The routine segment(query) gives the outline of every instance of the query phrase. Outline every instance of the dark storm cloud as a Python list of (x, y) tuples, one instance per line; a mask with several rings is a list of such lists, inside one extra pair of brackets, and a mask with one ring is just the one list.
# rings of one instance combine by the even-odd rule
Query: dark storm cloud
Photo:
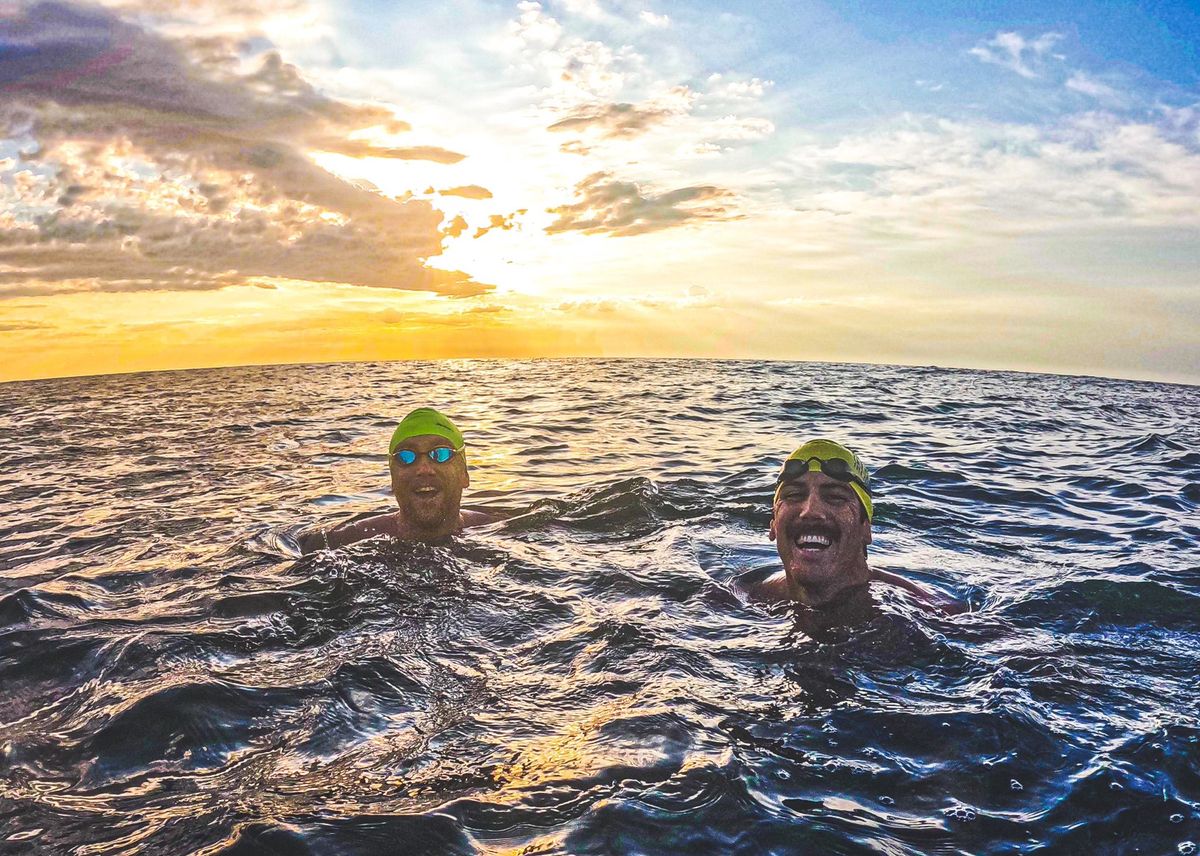
[(479, 294), (490, 289), (462, 273), (426, 269), (424, 260), (439, 253), (441, 215), (426, 202), (391, 198), (341, 180), (317, 167), (304, 152), (317, 150), (357, 157), (417, 159), (453, 164), (464, 156), (439, 147), (379, 145), (349, 134), (364, 130), (393, 136), (409, 128), (383, 106), (338, 101), (320, 93), (276, 53), (265, 53), (252, 73), (238, 73), (235, 42), (219, 39), (169, 40), (104, 11), (61, 3), (40, 3), (20, 7), (0, 19), (0, 125), (11, 139), (23, 140), (27, 157), (0, 177), (18, 193), (0, 227), (0, 296), (68, 292), (220, 288), (253, 277), (280, 277), (457, 294)]
[(658, 194), (644, 194), (636, 183), (614, 180), (610, 173), (596, 172), (580, 182), (575, 189), (577, 201), (548, 210), (559, 218), (544, 230), (550, 234), (574, 230), (590, 234), (608, 234), (614, 236), (631, 236), (703, 221), (737, 219), (738, 215), (719, 205), (704, 205), (712, 201), (732, 198), (730, 192), (714, 186), (690, 186)]

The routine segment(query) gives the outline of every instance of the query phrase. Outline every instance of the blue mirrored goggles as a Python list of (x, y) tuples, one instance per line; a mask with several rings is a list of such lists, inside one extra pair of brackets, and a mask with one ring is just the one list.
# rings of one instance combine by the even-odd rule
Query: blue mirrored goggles
[(434, 462), (440, 464), (446, 463), (457, 453), (461, 453), (465, 447), (454, 448), (446, 446), (438, 446), (424, 453), (420, 453), (407, 449), (398, 449), (393, 456), (402, 464), (406, 466), (414, 464), (420, 454), (425, 454)]

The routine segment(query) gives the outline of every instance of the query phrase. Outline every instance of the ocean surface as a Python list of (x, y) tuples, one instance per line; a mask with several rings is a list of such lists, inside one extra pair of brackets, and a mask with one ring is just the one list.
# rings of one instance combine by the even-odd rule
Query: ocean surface
[[(1200, 388), (1073, 377), (918, 368), (763, 362), (553, 360), (420, 362), (223, 369), (0, 384), (0, 854), (706, 854), (1195, 853), (1200, 839)], [(855, 447), (874, 472), (877, 513), (870, 561), (970, 605), (962, 615), (931, 614), (891, 587), (875, 584), (875, 613), (817, 630), (792, 608), (742, 603), (730, 581), (777, 565), (767, 531), (773, 474), (794, 446), (817, 435)], [(397, 418), (420, 404), (443, 408), (467, 434), (471, 479), (464, 505), (510, 510), (514, 518), (433, 547), (376, 540), (301, 558), (294, 539), (304, 527), (390, 506), (385, 445)]]

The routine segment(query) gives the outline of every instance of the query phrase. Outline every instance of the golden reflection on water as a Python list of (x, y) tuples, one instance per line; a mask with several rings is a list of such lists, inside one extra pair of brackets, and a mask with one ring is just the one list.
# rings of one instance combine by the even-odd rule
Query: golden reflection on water
[[(559, 733), (543, 738), (537, 738), (514, 746), (514, 760), (495, 769), (492, 777), (501, 790), (499, 794), (537, 786), (551, 780), (590, 777), (611, 766), (626, 765), (642, 766), (644, 752), (627, 747), (605, 744), (598, 739), (603, 728), (637, 706), (637, 695), (609, 700), (583, 719), (569, 724)], [(645, 715), (653, 711), (643, 710), (640, 714)]]

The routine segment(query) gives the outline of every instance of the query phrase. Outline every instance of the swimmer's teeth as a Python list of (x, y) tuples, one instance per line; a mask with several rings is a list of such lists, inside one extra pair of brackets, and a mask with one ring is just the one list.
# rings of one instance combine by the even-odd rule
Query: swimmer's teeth
[(807, 534), (796, 537), (796, 543), (802, 548), (810, 548), (812, 547), (825, 548), (831, 545), (831, 540), (825, 536), (816, 534)]

